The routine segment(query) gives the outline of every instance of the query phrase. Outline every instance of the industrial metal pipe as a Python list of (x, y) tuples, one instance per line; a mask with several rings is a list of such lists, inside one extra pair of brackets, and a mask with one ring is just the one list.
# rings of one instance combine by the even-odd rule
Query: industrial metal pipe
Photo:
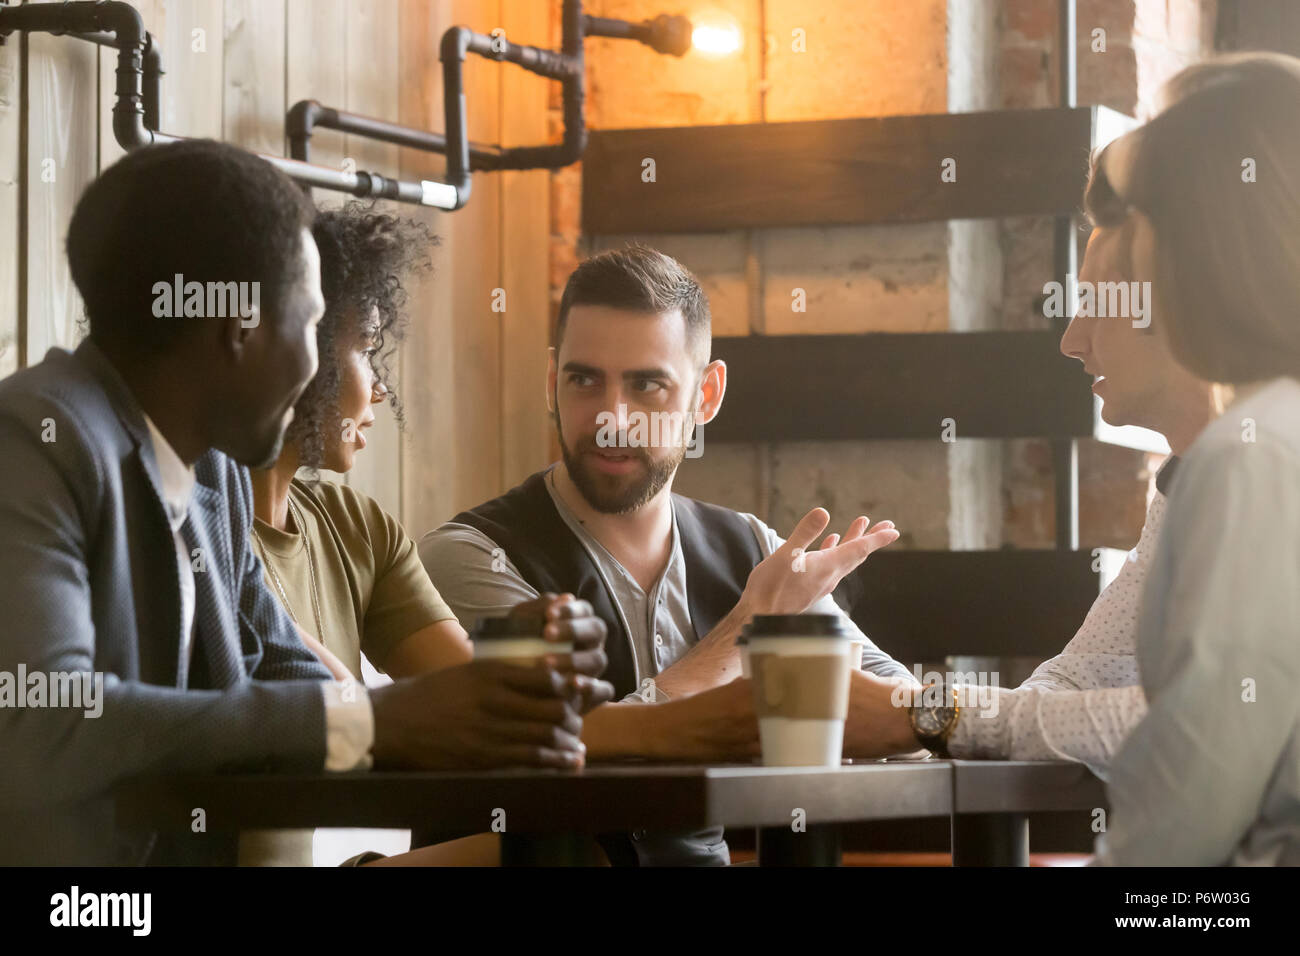
[[(142, 88), (145, 126), (150, 130), (159, 131), (160, 125), (161, 77), (165, 72), (162, 67), (161, 50), (156, 40), (151, 33), (146, 32), (143, 60), (143, 77)], [(83, 40), (114, 49), (118, 48), (116, 37), (107, 31), (97, 33), (72, 33), (68, 34)]]
[[(329, 189), (363, 197), (384, 198), (454, 210), (463, 207), (471, 194), (473, 170), (559, 168), (579, 161), (586, 147), (584, 38), (588, 35), (637, 39), (664, 53), (682, 54), (689, 48), (690, 24), (685, 18), (663, 16), (640, 24), (583, 15), (581, 0), (564, 0), (562, 11), (562, 47), (559, 52), (511, 42), (456, 26), (444, 33), (441, 46), (444, 81), (445, 135), (326, 107), (309, 99), (293, 105), (285, 119), (292, 158), (257, 154), (305, 186)], [(127, 150), (181, 139), (160, 131), (161, 53), (134, 8), (121, 0), (66, 0), (62, 3), (0, 6), (0, 41), (16, 30), (72, 36), (118, 49), (113, 125), (115, 139)], [(507, 148), (469, 144), (463, 79), (464, 59), (471, 53), (517, 66), (562, 83), (564, 132), (561, 143)], [(317, 125), (447, 156), (447, 182), (402, 181), (367, 172), (346, 172), (308, 163), (310, 136)]]
[[(372, 117), (324, 106), (315, 100), (302, 100), (295, 104), (286, 115), (286, 132), (290, 145), (290, 153), (293, 158), (306, 161), (309, 157), (311, 136), (316, 128), (330, 129), (428, 152), (444, 153), (446, 148), (446, 135), (409, 127)], [(501, 154), (501, 148), (470, 142), (469, 147), (471, 166), (476, 169), (485, 168)]]
[[(422, 182), (418, 185), (424, 202), (450, 211), (464, 207), (472, 191), (472, 172), (511, 169), (561, 168), (579, 160), (586, 146), (583, 42), (586, 26), (580, 0), (565, 0), (563, 7), (563, 38), (560, 52), (515, 43), (460, 27), (449, 28), (442, 37), (439, 54), (443, 69), (445, 133), (436, 133), (328, 107), (310, 99), (296, 103), (286, 114), (286, 132), (292, 157), (304, 162), (310, 155), (310, 139), (315, 128), (328, 128), (420, 150), (443, 154), (447, 157), (446, 183)], [(564, 105), (564, 132), (562, 143), (539, 146), (504, 148), (469, 143), (464, 80), (464, 62), (471, 53), (501, 62), (513, 63), (524, 69), (561, 82)]]
[[(327, 107), (312, 99), (297, 102), (286, 115), (286, 130), (293, 158), (308, 160), (313, 128), (328, 128), (447, 156), (447, 183), (423, 183), (423, 193), (445, 209), (460, 209), (468, 200), (472, 186), (471, 172), (511, 169), (561, 168), (580, 160), (588, 140), (585, 125), (585, 37), (597, 36), (638, 40), (664, 53), (682, 56), (691, 46), (691, 24), (683, 17), (660, 16), (643, 24), (584, 15), (581, 0), (564, 0), (562, 11), (562, 45), (559, 52), (510, 42), (503, 37), (480, 34), (463, 27), (453, 27), (444, 33), (439, 50), (443, 69), (445, 134), (439, 134)], [(563, 132), (561, 143), (504, 148), (468, 142), (463, 64), (470, 53), (501, 62), (508, 62), (562, 84)]]
[[(160, 99), (161, 55), (144, 30), (139, 13), (127, 3), (116, 0), (75, 0), (58, 4), (31, 4), (18, 7), (0, 6), (0, 39), (18, 30), (71, 36), (118, 48), (113, 126), (115, 140), (127, 150), (182, 140), (157, 130)], [(259, 156), (302, 184), (366, 197), (383, 198), (412, 203), (429, 203), (428, 183), (405, 183), (368, 172), (348, 173), (287, 158), (258, 153)], [(146, 84), (146, 62), (152, 58), (155, 65)]]
[(143, 145), (174, 140), (146, 128), (144, 120), (143, 91), (143, 62), (146, 34), (139, 13), (127, 3), (116, 0), (98, 0), (98, 2), (67, 2), (60, 4), (29, 4), (19, 7), (0, 7), (0, 35), (7, 35), (16, 30), (50, 33), (54, 35), (108, 33), (114, 36), (118, 50), (113, 127), (115, 137), (124, 148), (133, 149)]

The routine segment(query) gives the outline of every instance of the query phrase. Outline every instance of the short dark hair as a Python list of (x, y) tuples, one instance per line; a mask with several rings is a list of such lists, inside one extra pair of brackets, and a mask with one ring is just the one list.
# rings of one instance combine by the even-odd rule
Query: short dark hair
[(557, 351), (562, 340), (569, 312), (574, 305), (584, 304), (660, 314), (680, 310), (685, 322), (688, 342), (694, 350), (700, 369), (708, 363), (711, 344), (711, 318), (708, 301), (695, 276), (678, 261), (660, 252), (640, 244), (631, 244), (623, 249), (606, 251), (583, 261), (568, 279), (560, 302), (553, 343)]
[(322, 291), (326, 310), (317, 327), (319, 370), (299, 399), (285, 440), (298, 441), (301, 466), (316, 470), (324, 464), (325, 430), (336, 426), (340, 371), (337, 349), (348, 333), (367, 327), (372, 307), (379, 313), (371, 365), (378, 381), (385, 385), (398, 425), (403, 423), (402, 407), (392, 379), (396, 346), (404, 337), (407, 320), (404, 278), (429, 273), (432, 269), (431, 251), (440, 241), (424, 222), (375, 212), (374, 204), (353, 200), (340, 207), (320, 211), (311, 230), (320, 252)]
[(141, 148), (126, 155), (91, 183), (77, 203), (68, 231), (67, 251), (72, 277), (85, 303), (91, 337), (101, 343), (111, 342), (148, 355), (168, 350), (175, 344), (188, 323), (154, 316), (154, 285), (183, 274), (185, 282), (258, 282), (263, 315), (278, 312), (301, 250), (301, 230), (311, 224), (315, 210), (301, 189), (270, 163), (238, 147), (204, 138)]

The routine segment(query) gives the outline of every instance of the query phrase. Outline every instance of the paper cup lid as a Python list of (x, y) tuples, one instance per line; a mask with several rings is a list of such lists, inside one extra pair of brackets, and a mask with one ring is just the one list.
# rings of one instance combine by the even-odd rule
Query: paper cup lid
[(791, 615), (756, 615), (743, 628), (738, 643), (747, 643), (754, 638), (771, 637), (836, 637), (848, 639), (856, 636), (846, 627), (841, 616), (826, 614), (795, 614)]
[(479, 618), (470, 633), (471, 640), (511, 639), (526, 638), (541, 638), (544, 625), (543, 619), (535, 616), (503, 616)]

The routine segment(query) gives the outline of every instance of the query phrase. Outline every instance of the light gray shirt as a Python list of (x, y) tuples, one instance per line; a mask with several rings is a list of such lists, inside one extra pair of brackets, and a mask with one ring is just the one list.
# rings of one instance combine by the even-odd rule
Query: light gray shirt
[[(674, 515), (671, 554), (665, 570), (647, 593), (617, 560), (595, 539), (557, 494), (549, 480), (545, 483), (559, 514), (589, 554), (610, 594), (631, 641), (639, 691), (625, 700), (666, 700), (666, 695), (654, 686), (652, 678), (682, 658), (703, 635), (697, 635), (690, 617), (685, 564)], [(468, 631), (479, 617), (504, 615), (516, 604), (535, 598), (539, 593), (527, 583), (502, 549), (478, 529), (450, 521), (425, 535), (419, 544), (420, 559), (445, 600)], [(871, 642), (847, 616), (829, 594), (808, 609), (809, 613), (834, 614), (841, 617), (863, 647), (862, 668), (882, 676), (910, 676), (910, 672)], [(741, 514), (754, 533), (764, 558), (785, 543), (775, 532), (752, 514)]]
[(1109, 790), (1112, 808), (1107, 831), (1098, 841), (1099, 862), (1129, 865), (1180, 865), (1261, 864), (1300, 865), (1300, 383), (1285, 377), (1239, 393), (1237, 401), (1199, 436), (1184, 459), (1172, 491), (1159, 546), (1149, 571), (1138, 629), (1138, 664), (1149, 710), (1111, 763)]

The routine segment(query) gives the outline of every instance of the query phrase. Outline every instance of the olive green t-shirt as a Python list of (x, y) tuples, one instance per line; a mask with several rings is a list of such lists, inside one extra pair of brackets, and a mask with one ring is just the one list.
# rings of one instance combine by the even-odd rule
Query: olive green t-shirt
[[(392, 649), (407, 636), (435, 622), (456, 618), (430, 581), (414, 544), (398, 522), (369, 497), (349, 487), (324, 480), (314, 484), (294, 478), (289, 493), (291, 503), (287, 528), (283, 532), (258, 519), (254, 525), (252, 547), (264, 562), (267, 585), (303, 630), (316, 637), (361, 681), (361, 652), (381, 671)], [(244, 830), (239, 841), (240, 865), (312, 866), (313, 829)]]
[(280, 531), (259, 519), (255, 521), (252, 546), (267, 566), (265, 574), (268, 587), (287, 607), (298, 625), (321, 641), (360, 681), (362, 652), (380, 671), (394, 647), (409, 635), (436, 622), (456, 618), (430, 580), (420, 560), (416, 546), (397, 521), (369, 497), (345, 485), (324, 481), (313, 483), (295, 479), (291, 484), (288, 529)]

